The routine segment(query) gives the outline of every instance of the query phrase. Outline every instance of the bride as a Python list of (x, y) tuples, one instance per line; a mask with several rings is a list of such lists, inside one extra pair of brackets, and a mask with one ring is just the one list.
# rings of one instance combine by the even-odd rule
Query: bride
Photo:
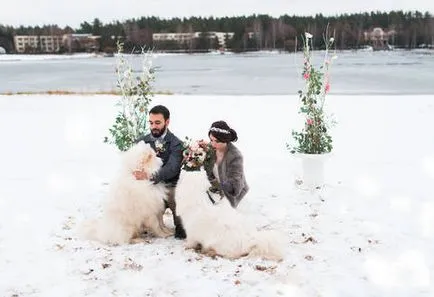
[[(283, 259), (283, 247), (280, 236), (276, 232), (267, 230), (259, 231), (236, 208), (239, 202), (245, 195), (248, 189), (243, 172), (234, 175), (231, 166), (240, 166), (242, 171), (242, 156), (240, 162), (235, 161), (240, 155), (230, 142), (219, 142), (224, 138), (218, 138), (222, 133), (231, 137), (232, 141), (236, 138), (236, 133), (232, 134), (229, 129), (219, 128), (215, 122), (211, 127), (209, 133), (211, 144), (207, 144), (202, 141), (194, 142), (190, 140), (185, 143), (183, 169), (176, 188), (176, 213), (181, 216), (187, 236), (185, 247), (198, 250), (203, 253), (210, 256), (219, 256), (231, 259), (239, 258), (244, 256), (257, 257), (278, 261)], [(223, 129), (229, 133), (222, 132), (216, 129)], [(224, 154), (219, 157), (219, 151)]]

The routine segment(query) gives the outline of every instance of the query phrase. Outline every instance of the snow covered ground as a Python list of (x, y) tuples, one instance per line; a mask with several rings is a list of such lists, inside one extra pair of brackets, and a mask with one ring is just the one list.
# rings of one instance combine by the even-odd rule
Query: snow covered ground
[(148, 238), (150, 243), (113, 247), (77, 239), (75, 228), (83, 219), (97, 215), (102, 200), (118, 164), (118, 155), (115, 148), (102, 142), (113, 121), (116, 110), (114, 96), (33, 96), (0, 96), (0, 133), (1, 137), (0, 172), (0, 296), (310, 296), (326, 297), (339, 296), (433, 296), (434, 205), (432, 184), (434, 176), (434, 139), (431, 130), (434, 125), (434, 96), (330, 96), (328, 109), (339, 123), (333, 130), (334, 150), (327, 163), (326, 187), (314, 192), (300, 190), (294, 182), (300, 171), (299, 162), (286, 149), (291, 129), (297, 126), (298, 97), (291, 96), (157, 96), (152, 104), (165, 104), (172, 111), (171, 130), (180, 137), (205, 138), (210, 124), (216, 120), (225, 119), (239, 134), (237, 145), (244, 154), (246, 175), (251, 188), (239, 209), (254, 219), (258, 227), (282, 231), (286, 245), (286, 259), (279, 263), (253, 259), (228, 260), (207, 258), (183, 248), (183, 240)]
[(63, 54), (65, 55), (51, 54), (40, 54), (36, 55), (24, 54), (14, 54), (0, 55), (0, 62), (15, 61), (29, 61), (52, 60), (62, 60), (75, 59), (92, 58), (97, 57), (97, 55), (92, 53), (76, 53), (71, 55)]

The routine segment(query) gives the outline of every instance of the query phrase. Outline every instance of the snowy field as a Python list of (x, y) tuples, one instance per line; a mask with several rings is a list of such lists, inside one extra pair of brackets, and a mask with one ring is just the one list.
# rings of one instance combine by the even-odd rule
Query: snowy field
[(434, 296), (434, 205), (432, 184), (434, 176), (434, 96), (330, 96), (328, 109), (338, 122), (332, 133), (335, 148), (327, 163), (326, 186), (315, 192), (300, 190), (294, 182), (299, 174), (299, 162), (286, 149), (291, 129), (297, 126), (298, 97), (291, 96), (157, 96), (152, 104), (165, 104), (172, 111), (171, 130), (180, 137), (205, 138), (210, 124), (216, 120), (224, 119), (238, 132), (239, 140), (236, 144), (245, 156), (245, 168), (250, 191), (240, 205), (240, 210), (255, 220), (258, 228), (275, 229), (282, 232), (286, 243), (286, 256), (283, 262), (278, 263), (256, 259), (240, 259), (235, 261), (207, 258), (183, 248), (183, 240), (150, 238), (146, 244), (111, 247), (77, 239), (76, 227), (83, 219), (97, 215), (107, 187), (118, 166), (118, 154), (114, 147), (101, 142), (112, 124), (116, 110), (114, 96), (0, 96), (0, 134), (2, 139), (0, 162), (0, 296), (202, 296), (288, 296), (301, 297)]

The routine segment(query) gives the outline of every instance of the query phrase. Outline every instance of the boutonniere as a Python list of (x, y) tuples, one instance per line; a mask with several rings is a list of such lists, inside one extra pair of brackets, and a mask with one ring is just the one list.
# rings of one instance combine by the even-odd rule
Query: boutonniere
[(156, 142), (155, 145), (155, 147), (157, 154), (160, 154), (164, 152), (165, 150), (165, 142)]

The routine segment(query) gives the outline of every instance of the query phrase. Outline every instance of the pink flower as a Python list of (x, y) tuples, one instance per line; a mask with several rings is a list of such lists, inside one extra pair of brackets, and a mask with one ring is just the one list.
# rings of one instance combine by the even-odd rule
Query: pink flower
[(310, 76), (309, 72), (305, 72), (303, 76), (304, 79), (307, 80), (308, 80)]
[(311, 119), (307, 119), (307, 123), (308, 125), (312, 125), (313, 124), (313, 120)]
[(199, 144), (196, 142), (190, 145), (190, 150), (193, 151), (197, 151), (199, 148)]
[(330, 84), (328, 83), (326, 83), (325, 88), (325, 93), (328, 93), (330, 89)]

